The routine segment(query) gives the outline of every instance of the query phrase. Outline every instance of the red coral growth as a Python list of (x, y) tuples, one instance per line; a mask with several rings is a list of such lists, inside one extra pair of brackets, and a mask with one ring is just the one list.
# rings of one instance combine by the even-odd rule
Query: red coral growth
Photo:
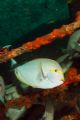
[(73, 113), (75, 114), (71, 114), (63, 116), (60, 120), (80, 120), (80, 113)]
[(80, 11), (78, 12), (77, 12), (75, 21), (71, 23), (68, 25), (63, 25), (61, 28), (55, 29), (50, 33), (41, 37), (36, 38), (34, 41), (25, 43), (25, 44), (18, 48), (14, 49), (10, 51), (5, 51), (5, 55), (4, 52), (1, 52), (0, 55), (0, 63), (6, 61), (19, 55), (25, 52), (30, 52), (35, 49), (37, 49), (43, 45), (49, 44), (50, 43), (56, 38), (61, 38), (67, 35), (73, 34), (72, 33), (75, 29), (80, 28)]
[[(65, 92), (65, 88), (69, 88), (67, 87), (73, 83), (75, 83), (80, 82), (80, 73), (79, 75), (76, 68), (70, 68), (68, 72), (67, 73), (64, 84), (56, 88), (51, 89), (43, 90), (37, 93), (33, 93), (25, 96), (21, 96), (21, 97), (14, 100), (7, 101), (6, 106), (6, 110), (12, 107), (17, 106), (18, 108), (22, 108), (20, 107), (25, 106), (26, 108), (30, 108), (35, 101), (39, 98), (41, 98), (45, 99), (47, 97), (45, 96), (51, 95), (54, 101), (58, 103), (61, 103), (61, 106), (64, 102), (64, 104), (68, 103), (73, 106), (77, 105), (76, 104), (76, 100), (78, 96), (75, 91), (73, 94), (73, 92), (71, 93), (67, 92), (69, 93)], [(76, 96), (76, 97), (73, 96), (77, 95)], [(73, 102), (72, 100), (73, 98)]]
[(5, 115), (5, 107), (0, 101), (0, 120), (7, 120), (6, 116)]
[(15, 106), (19, 108), (21, 108), (23, 106), (27, 107), (25, 108), (30, 108), (39, 95), (37, 94), (33, 95), (28, 95), (30, 96), (26, 95), (28, 96), (22, 96), (14, 100), (9, 100), (6, 104), (6, 111), (10, 108)]
[(73, 83), (80, 82), (80, 74), (78, 74), (78, 72), (76, 68), (70, 68), (67, 74), (63, 85), (62, 86), (66, 87)]

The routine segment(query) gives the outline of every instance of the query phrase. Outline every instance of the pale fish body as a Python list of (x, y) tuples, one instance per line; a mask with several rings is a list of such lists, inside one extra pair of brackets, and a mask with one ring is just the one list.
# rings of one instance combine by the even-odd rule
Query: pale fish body
[(19, 80), (23, 83), (27, 85), (31, 86), (35, 88), (47, 89), (56, 87), (62, 84), (63, 84), (64, 80), (63, 82), (64, 78), (63, 71), (60, 65), (54, 60), (49, 59), (45, 58), (41, 58), (39, 59), (35, 59), (26, 63), (15, 68), (14, 71), (15, 74), (18, 79)]

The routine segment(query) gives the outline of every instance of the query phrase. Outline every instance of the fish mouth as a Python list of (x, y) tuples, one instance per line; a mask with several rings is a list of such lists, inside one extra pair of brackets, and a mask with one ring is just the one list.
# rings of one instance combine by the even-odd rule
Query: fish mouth
[(60, 82), (60, 84), (63, 84), (64, 82), (64, 78), (62, 78)]
[[(58, 86), (64, 83), (64, 81), (63, 83), (64, 78), (60, 80), (56, 80), (56, 85), (54, 86)], [(54, 84), (53, 80), (50, 80), (50, 82)]]
[(63, 81), (59, 81), (57, 85), (55, 86), (59, 86), (63, 84)]
[(64, 80), (60, 81), (60, 85), (61, 84), (65, 83), (62, 81)]

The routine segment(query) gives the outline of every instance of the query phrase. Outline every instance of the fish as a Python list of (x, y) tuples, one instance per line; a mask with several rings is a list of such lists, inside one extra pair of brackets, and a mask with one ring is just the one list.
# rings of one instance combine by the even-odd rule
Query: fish
[[(34, 59), (28, 62), (22, 64), (18, 66), (17, 65), (18, 63), (13, 59), (11, 59), (11, 68), (12, 68), (15, 75), (22, 85), (20, 85), (26, 87), (30, 86), (34, 88), (47, 89), (53, 88), (58, 86), (64, 83), (64, 73), (62, 68), (59, 63), (55, 60), (47, 58), (36, 58), (38, 59)], [(5, 46), (4, 47), (4, 48), (8, 48), (8, 50), (11, 46), (12, 45), (7, 45)], [(16, 66), (18, 67), (13, 67)]]
[(72, 56), (75, 52), (80, 52), (80, 29), (79, 29), (74, 32), (73, 33), (70, 37), (67, 44), (67, 48), (61, 48), (62, 53), (67, 54)]
[(0, 101), (3, 103), (5, 103), (4, 97), (5, 93), (5, 85), (3, 77), (0, 75)]
[(70, 37), (67, 48), (67, 51), (75, 51), (80, 52), (80, 29), (79, 29), (75, 31)]
[[(34, 88), (47, 89), (53, 88), (58, 86), (62, 84), (63, 84), (64, 80), (64, 74), (62, 69), (58, 62), (57, 62), (54, 60), (46, 58), (37, 58), (18, 66), (15, 68), (14, 69), (14, 73), (18, 80), (22, 83), (27, 86), (30, 86)], [(15, 60), (12, 60), (13, 66), (16, 64), (17, 64)]]
[(77, 30), (70, 36), (67, 46), (67, 48), (63, 49), (62, 48), (63, 55), (58, 58), (57, 61), (58, 62), (59, 62), (63, 69), (63, 70), (65, 74), (72, 65), (73, 64), (73, 60), (76, 58), (79, 58), (80, 56), (80, 29), (79, 29)]

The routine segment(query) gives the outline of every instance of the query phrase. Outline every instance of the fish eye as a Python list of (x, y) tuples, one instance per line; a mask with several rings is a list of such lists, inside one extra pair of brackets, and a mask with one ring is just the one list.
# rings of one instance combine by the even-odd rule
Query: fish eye
[(55, 69), (55, 73), (56, 72), (59, 70)]

